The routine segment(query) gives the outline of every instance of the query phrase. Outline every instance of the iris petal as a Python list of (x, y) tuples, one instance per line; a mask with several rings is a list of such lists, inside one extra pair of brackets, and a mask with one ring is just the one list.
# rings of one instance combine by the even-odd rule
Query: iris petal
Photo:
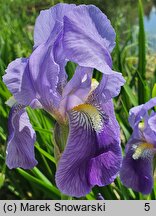
[(100, 71), (108, 74), (112, 72), (111, 68), (112, 64), (110, 55), (106, 48), (102, 48), (97, 42), (92, 39), (89, 38), (83, 34), (82, 30), (75, 26), (73, 28), (72, 24), (73, 24), (71, 20), (66, 17), (65, 16), (64, 38), (63, 45), (64, 43), (65, 53), (66, 55), (69, 60), (75, 62), (81, 66), (86, 67), (90, 67), (95, 68)]
[(115, 139), (113, 144), (112, 142), (112, 147), (110, 146), (107, 150), (105, 149), (106, 152), (103, 153), (91, 159), (89, 165), (90, 169), (89, 173), (89, 178), (90, 184), (94, 186), (95, 185), (103, 186), (112, 183), (117, 176), (117, 174), (119, 171), (119, 170), (121, 163), (121, 150), (118, 144), (116, 145), (114, 145), (115, 141)]
[(107, 185), (114, 181), (115, 177), (116, 178), (120, 168), (122, 159), (120, 143), (120, 133), (119, 126), (116, 120), (113, 107), (113, 103), (110, 101), (102, 105), (102, 109), (107, 117), (108, 115), (109, 121), (105, 124), (103, 125), (103, 129), (101, 133), (97, 133), (98, 148), (98, 152), (102, 152), (95, 157), (90, 160), (90, 181), (92, 185), (97, 185), (101, 186), (103, 185)]
[(103, 74), (102, 80), (100, 82), (96, 89), (92, 91), (88, 98), (88, 102), (89, 101), (92, 103), (104, 103), (112, 98), (116, 96), (120, 93), (121, 86), (124, 85), (125, 80), (124, 79), (121, 74), (116, 72), (110, 75)]
[[(64, 17), (64, 34), (63, 43), (65, 51), (67, 58), (79, 64), (80, 66), (96, 68), (98, 70), (106, 74), (110, 74), (112, 72), (111, 68), (112, 66), (112, 62), (109, 48), (114, 46), (115, 33), (110, 23), (107, 18), (99, 9), (94, 6), (87, 6), (83, 5), (76, 8)], [(102, 20), (99, 25), (98, 19)], [(96, 14), (97, 18), (94, 20)], [(110, 35), (110, 38), (107, 36)]]
[(41, 44), (47, 41), (51, 34), (58, 34), (58, 33), (61, 29), (63, 25), (63, 19), (64, 15), (75, 7), (77, 6), (73, 4), (64, 4), (60, 3), (56, 5), (47, 10), (45, 10), (41, 11), (39, 16), (37, 17), (35, 25), (34, 34), (34, 46), (35, 48)]
[(144, 124), (143, 133), (142, 131), (143, 135), (143, 139), (145, 139), (147, 143), (150, 143), (154, 145), (156, 149), (156, 116), (155, 112), (152, 112), (151, 115), (149, 115), (146, 119), (145, 123)]
[(59, 71), (59, 67), (54, 61), (52, 46), (47, 46), (46, 44), (42, 44), (36, 48), (30, 57), (29, 62), (29, 66), (31, 77), (36, 93), (36, 94), (39, 99), (38, 99), (42, 104), (44, 108), (50, 112), (52, 110), (57, 108), (60, 100), (60, 96), (56, 89), (57, 89)]
[(46, 46), (46, 44), (42, 44), (36, 48), (29, 58), (30, 59), (18, 59), (10, 63), (3, 78), (4, 82), (7, 86), (14, 96), (17, 102), (25, 106), (29, 106), (29, 105), (33, 108), (45, 108), (47, 111), (52, 112), (57, 108), (60, 101), (60, 95), (57, 91), (58, 78), (59, 74), (59, 66), (54, 62), (53, 51), (51, 46)]
[[(133, 159), (134, 149), (133, 151), (132, 146), (130, 143), (126, 154), (126, 155), (123, 160), (122, 167), (120, 173), (120, 177), (123, 184), (127, 187), (129, 187), (133, 189), (138, 192), (140, 192), (144, 194), (150, 194), (153, 186), (153, 176), (152, 171), (153, 169), (152, 164), (153, 156), (149, 158), (150, 157), (144, 158), (140, 158), (136, 160)], [(134, 141), (135, 140), (131, 140), (132, 144)]]
[(132, 128), (134, 128), (136, 124), (137, 125), (142, 119), (143, 118), (144, 118), (148, 111), (149, 110), (153, 107), (156, 106), (156, 98), (153, 98), (146, 103), (139, 106), (137, 106), (131, 109), (129, 113), (129, 122)]
[(84, 103), (86, 99), (91, 88), (91, 84), (92, 70), (91, 68), (80, 67), (78, 66), (72, 78), (67, 84), (64, 89), (62, 95), (62, 99), (60, 103), (60, 112), (64, 114), (66, 112), (79, 104), (80, 104)]
[[(119, 127), (115, 119), (112, 101), (110, 101), (103, 106), (103, 110), (97, 110), (99, 109), (88, 104), (80, 105), (69, 112), (70, 130), (66, 148), (59, 162), (58, 167), (56, 174), (56, 183), (59, 189), (64, 193), (73, 196), (80, 197), (86, 195), (91, 189), (95, 184), (101, 185), (105, 185), (111, 183), (117, 175), (120, 167), (121, 161), (121, 153), (119, 137)], [(102, 122), (104, 126), (99, 126)], [(101, 175), (103, 171), (104, 168), (104, 174)], [(111, 113), (109, 117), (107, 115)], [(97, 162), (94, 161), (97, 159)]]
[(66, 57), (64, 53), (62, 41), (63, 29), (63, 18), (65, 14), (69, 13), (72, 9), (76, 7), (76, 5), (72, 4), (66, 4), (60, 3), (56, 5), (47, 10), (43, 10), (40, 14), (36, 20), (34, 32), (34, 48), (35, 48), (45, 43), (48, 48), (50, 45), (52, 50), (53, 48), (54, 56), (54, 60), (58, 65), (59, 69), (59, 73), (57, 76), (58, 82), (57, 86), (57, 90), (61, 95), (67, 80), (67, 75), (65, 69), (66, 61), (67, 63)]
[(10, 169), (20, 167), (26, 169), (32, 169), (35, 165), (36, 167), (37, 162), (34, 155), (34, 145), (36, 138), (35, 132), (32, 127), (30, 123), (29, 118), (25, 110), (22, 106), (18, 105), (12, 108), (10, 112), (9, 119), (9, 135), (8, 139), (7, 152), (6, 161), (7, 165)]
[(29, 59), (25, 58), (19, 58), (9, 64), (7, 68), (6, 73), (3, 77), (3, 81), (14, 96), (16, 100), (20, 104), (27, 106), (31, 104), (31, 106), (36, 107), (41, 107), (41, 105), (39, 101), (38, 101), (36, 97), (36, 93), (33, 85), (31, 81), (29, 67), (28, 65)]

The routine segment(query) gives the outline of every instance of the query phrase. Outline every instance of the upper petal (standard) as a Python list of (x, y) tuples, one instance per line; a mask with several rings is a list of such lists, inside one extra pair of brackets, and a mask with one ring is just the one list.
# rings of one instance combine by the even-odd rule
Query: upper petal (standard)
[[(73, 10), (64, 17), (64, 25), (63, 44), (65, 53), (68, 59), (79, 64), (81, 66), (95, 68), (100, 71), (106, 74), (112, 73), (111, 66), (112, 68), (112, 62), (110, 54), (110, 51), (114, 45), (115, 35), (114, 31), (110, 23), (105, 15), (96, 7), (91, 5), (87, 6), (83, 5), (80, 5)], [(95, 17), (95, 11), (96, 13), (96, 20)], [(98, 21), (101, 20), (101, 22)]]
[(41, 44), (46, 42), (50, 36), (52, 33), (54, 37), (54, 34), (58, 34), (60, 32), (63, 25), (63, 18), (65, 14), (66, 14), (75, 7), (77, 6), (73, 4), (69, 4), (59, 3), (47, 10), (45, 10), (41, 11), (39, 16), (37, 17), (34, 30), (34, 46), (35, 48)]

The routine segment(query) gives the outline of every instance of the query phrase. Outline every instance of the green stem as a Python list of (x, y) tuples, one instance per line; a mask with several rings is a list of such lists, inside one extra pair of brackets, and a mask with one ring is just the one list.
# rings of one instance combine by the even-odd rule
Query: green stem
[(61, 193), (61, 200), (72, 200), (72, 197), (66, 195)]
[(68, 137), (69, 129), (68, 125), (63, 124), (59, 125), (61, 124), (56, 123), (54, 131), (54, 132), (53, 136), (54, 134), (53, 140), (54, 138), (53, 142), (54, 140), (54, 151), (56, 162), (58, 162), (61, 156), (62, 152), (63, 152), (66, 145), (67, 139)]
[[(62, 124), (56, 123), (53, 136), (54, 138), (54, 145), (55, 143), (54, 148), (55, 146), (54, 150), (56, 151), (54, 151), (56, 163), (56, 165), (59, 160), (61, 156), (62, 152), (63, 152), (66, 145), (69, 132), (69, 126), (65, 124)], [(66, 195), (61, 193), (61, 200), (72, 200), (72, 197)]]

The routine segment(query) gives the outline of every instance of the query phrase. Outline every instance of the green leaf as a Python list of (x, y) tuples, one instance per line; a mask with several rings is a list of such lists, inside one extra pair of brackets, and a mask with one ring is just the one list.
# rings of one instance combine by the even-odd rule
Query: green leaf
[[(140, 75), (138, 78), (138, 96), (139, 104), (142, 104), (146, 102), (147, 98), (146, 93), (146, 89), (144, 85), (143, 84), (144, 81), (146, 80), (146, 48), (145, 50), (146, 44), (145, 38), (144, 21), (144, 14), (143, 9), (142, 2), (143, 1), (139, 0), (138, 4), (139, 14), (139, 36), (138, 40), (139, 46), (139, 52), (138, 61), (139, 59), (138, 66), (138, 71)], [(141, 77), (143, 81), (143, 82), (141, 81), (140, 77)]]
[(136, 96), (133, 92), (131, 88), (130, 88), (126, 83), (123, 87), (125, 91), (129, 98), (129, 99), (133, 106), (137, 106), (138, 104)]
[(3, 185), (5, 180), (5, 174), (4, 173), (0, 173), (0, 190)]
[(45, 151), (37, 145), (35, 145), (35, 146), (40, 153), (42, 154), (51, 161), (56, 164), (55, 158), (51, 155)]
[(86, 195), (86, 199), (89, 200), (95, 200), (95, 197), (92, 190), (90, 193)]
[(152, 91), (152, 98), (156, 97), (156, 83), (155, 83), (153, 88)]
[(42, 191), (46, 191), (52, 193), (53, 196), (58, 199), (60, 197), (60, 193), (58, 189), (51, 184), (50, 184), (35, 177), (31, 175), (25, 171), (19, 168), (17, 168), (17, 171), (26, 179), (30, 182), (36, 183), (34, 184), (37, 185)]
[(31, 171), (34, 175), (47, 184), (51, 185), (51, 183), (45, 175), (36, 167), (34, 167)]
[(45, 129), (40, 128), (38, 127), (34, 127), (34, 130), (39, 132), (48, 134), (52, 135), (52, 131)]

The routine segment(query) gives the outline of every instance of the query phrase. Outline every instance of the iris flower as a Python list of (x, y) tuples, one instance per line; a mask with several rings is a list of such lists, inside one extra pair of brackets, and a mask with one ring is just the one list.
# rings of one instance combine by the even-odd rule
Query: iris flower
[[(56, 131), (56, 140), (63, 148), (58, 147), (60, 153), (56, 176), (56, 183), (61, 192), (73, 196), (80, 197), (90, 192), (91, 188), (95, 185), (103, 186), (111, 183), (117, 175), (121, 164), (121, 155), (119, 127), (115, 117), (112, 98), (118, 95), (121, 87), (125, 83), (121, 74), (112, 70), (112, 62), (110, 53), (115, 45), (115, 32), (106, 16), (96, 7), (92, 5), (83, 5), (77, 6), (73, 4), (58, 4), (47, 10), (41, 11), (36, 21), (34, 32), (34, 49), (29, 58), (20, 58), (10, 63), (4, 76), (4, 81), (8, 88), (12, 93), (18, 104), (12, 107), (9, 118), (9, 136), (7, 150), (6, 163), (10, 169), (20, 167), (27, 169), (33, 168), (37, 163), (34, 153), (35, 132), (32, 127), (25, 109), (28, 106), (34, 109), (38, 108), (42, 108), (52, 115), (57, 120)], [(68, 61), (72, 61), (76, 63), (77, 67), (72, 79), (68, 82), (65, 67)], [(95, 68), (104, 74), (100, 83), (92, 79), (93, 69)], [(60, 144), (59, 137), (62, 143)]]
[(126, 154), (123, 160), (123, 162), (120, 175), (121, 175), (121, 179), (124, 185), (144, 194), (150, 194), (153, 186), (153, 158), (156, 151), (156, 112), (153, 110), (149, 110), (156, 105), (156, 97), (144, 104), (136, 107), (135, 107), (130, 110), (129, 122), (132, 128), (133, 128), (133, 132), (127, 144), (126, 149)]

